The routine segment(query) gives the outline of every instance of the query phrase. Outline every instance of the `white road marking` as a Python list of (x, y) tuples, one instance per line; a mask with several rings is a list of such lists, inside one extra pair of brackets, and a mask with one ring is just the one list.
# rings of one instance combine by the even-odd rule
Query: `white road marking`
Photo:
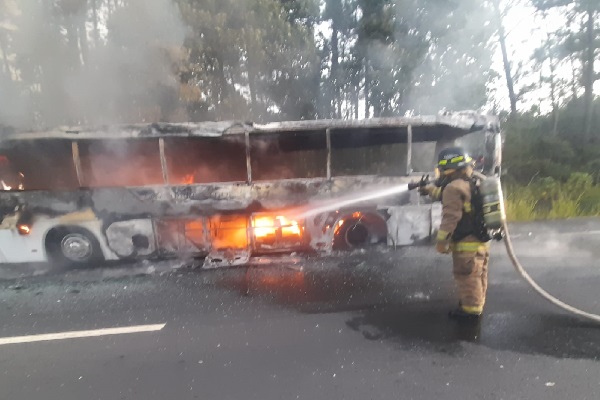
[(37, 342), (44, 341), (49, 341), (70, 339), (96, 337), (112, 335), (117, 335), (148, 332), (154, 332), (162, 330), (167, 325), (166, 324), (145, 325), (115, 328), (80, 331), (76, 331), (57, 333), (22, 336), (0, 338), (0, 345), (16, 344)]

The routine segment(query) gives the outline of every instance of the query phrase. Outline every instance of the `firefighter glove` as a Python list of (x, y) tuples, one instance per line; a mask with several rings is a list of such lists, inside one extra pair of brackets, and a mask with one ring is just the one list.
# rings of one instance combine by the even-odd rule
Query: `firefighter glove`
[(429, 184), (422, 187), (419, 187), (418, 192), (423, 196), (429, 196), (434, 200), (440, 200), (441, 198), (441, 188), (433, 184)]

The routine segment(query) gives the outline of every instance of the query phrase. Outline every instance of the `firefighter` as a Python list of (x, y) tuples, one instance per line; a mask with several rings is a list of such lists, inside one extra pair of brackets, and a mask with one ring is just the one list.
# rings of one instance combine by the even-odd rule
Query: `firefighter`
[(439, 253), (446, 254), (452, 253), (453, 261), (453, 273), (459, 296), (459, 307), (448, 314), (451, 318), (463, 320), (477, 320), (483, 312), (486, 296), (488, 277), (489, 245), (490, 238), (485, 227), (481, 203), (475, 195), (476, 182), (473, 177), (474, 160), (461, 148), (456, 147), (441, 151), (438, 158), (438, 166), (439, 178), (435, 185), (428, 185), (420, 189), (423, 194), (427, 194), (434, 200), (442, 200), (442, 219), (438, 233), (436, 249)]

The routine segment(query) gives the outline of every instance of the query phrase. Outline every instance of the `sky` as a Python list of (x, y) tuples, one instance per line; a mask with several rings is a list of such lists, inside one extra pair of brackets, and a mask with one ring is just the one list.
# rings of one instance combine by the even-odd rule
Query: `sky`
[[(530, 76), (524, 78), (520, 84), (539, 83), (539, 74), (531, 70), (531, 57), (535, 49), (540, 47), (547, 37), (548, 32), (554, 32), (566, 23), (566, 19), (559, 9), (549, 12), (545, 19), (536, 13), (532, 6), (521, 4), (512, 8), (504, 20), (504, 24), (507, 34), (507, 44), (509, 56), (513, 65), (513, 71), (518, 63), (522, 62), (529, 65)], [(498, 45), (494, 57), (494, 68), (500, 76), (489, 87), (494, 90), (494, 98), (504, 110), (510, 109), (510, 105), (503, 67), (501, 50)], [(540, 106), (542, 112), (547, 114), (551, 109), (549, 88), (541, 90), (536, 90), (528, 93), (518, 105), (519, 111), (528, 111), (535, 105)], [(560, 76), (571, 77), (571, 69), (564, 69), (557, 71)], [(595, 92), (600, 93), (600, 80), (595, 87)]]
[[(533, 6), (527, 5), (527, 1), (523, 0), (517, 3), (507, 14), (504, 20), (504, 26), (507, 33), (507, 44), (509, 56), (514, 71), (519, 63), (523, 63), (526, 74), (519, 82), (520, 86), (539, 82), (539, 73), (532, 69), (531, 57), (536, 48), (540, 47), (546, 39), (548, 32), (553, 32), (566, 23), (565, 19), (559, 10), (548, 12), (545, 18), (538, 14)], [(494, 104), (499, 106), (500, 110), (510, 110), (510, 103), (507, 90), (501, 50), (496, 39), (491, 44), (495, 49), (493, 67), (499, 76), (489, 84), (491, 94), (490, 103), (482, 110), (485, 112), (494, 110)], [(543, 114), (551, 111), (551, 105), (549, 89), (544, 88), (527, 93), (519, 103), (518, 108), (522, 111), (530, 110), (532, 106), (539, 106)], [(321, 33), (328, 37), (332, 34), (328, 23), (324, 22), (318, 26), (317, 33)], [(571, 69), (560, 71), (558, 73), (568, 77), (571, 77)], [(360, 117), (364, 118), (364, 109), (360, 107)], [(596, 88), (596, 93), (600, 92), (600, 80)]]
[[(503, 21), (507, 35), (506, 39), (509, 57), (513, 65), (513, 71), (520, 61), (529, 65), (531, 57), (535, 49), (541, 46), (549, 31), (557, 29), (563, 22), (563, 18), (555, 13), (547, 17), (546, 21), (536, 14), (534, 8), (528, 5), (518, 4), (509, 11)], [(500, 76), (490, 85), (494, 92), (494, 99), (504, 109), (510, 109), (510, 105), (504, 72), (502, 56), (500, 46), (496, 44), (496, 49), (494, 57), (494, 68)], [(539, 103), (539, 98), (550, 97), (545, 91), (538, 90), (528, 95), (519, 105), (520, 110), (527, 110)], [(524, 79), (526, 83), (539, 80), (537, 73)], [(543, 104), (544, 111), (549, 111), (550, 104)]]

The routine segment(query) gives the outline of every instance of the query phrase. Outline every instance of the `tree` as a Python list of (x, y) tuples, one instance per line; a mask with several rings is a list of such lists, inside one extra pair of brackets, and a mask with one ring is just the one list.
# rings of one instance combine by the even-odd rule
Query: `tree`
[(395, 51), (394, 46), (395, 39), (394, 24), (395, 20), (394, 5), (390, 0), (359, 0), (358, 4), (362, 13), (362, 17), (359, 22), (358, 29), (358, 50), (364, 70), (364, 89), (365, 115), (369, 117), (372, 109), (375, 117), (389, 115), (395, 105), (395, 101), (402, 91), (394, 75), (401, 69), (399, 57), (401, 53)]
[[(17, 13), (12, 13), (9, 22), (15, 28), (6, 37), (11, 75), (0, 82), (1, 90), (12, 94), (9, 107), (0, 107), (2, 115), (10, 110), (10, 116), (1, 115), (4, 122), (27, 129), (67, 125), (126, 122), (150, 120), (177, 120), (186, 119), (180, 111), (178, 85), (170, 54), (183, 43), (183, 27), (171, 0), (160, 0), (149, 2), (142, 0), (121, 0), (117, 2), (110, 0), (19, 0)], [(107, 33), (95, 37), (95, 26), (100, 23), (100, 14)]]
[(478, 109), (485, 105), (488, 100), (488, 84), (495, 76), (492, 67), (493, 36), (494, 28), (492, 10), (483, 2), (475, 0), (463, 0), (459, 2), (445, 2), (443, 7), (432, 5), (425, 10), (419, 25), (427, 28), (429, 48), (421, 64), (415, 69), (413, 86), (407, 107), (419, 114), (428, 113), (435, 113), (443, 109), (457, 110), (466, 109)]
[(330, 98), (333, 114), (336, 118), (341, 118), (342, 110), (342, 102), (341, 85), (342, 87), (340, 68), (340, 37), (343, 23), (344, 11), (342, 0), (326, 0), (325, 4), (324, 19), (331, 21), (331, 35), (330, 48), (331, 52), (330, 81)]
[[(27, 105), (22, 120), (35, 122), (38, 126), (108, 122), (246, 119), (260, 122), (285, 119), (340, 118), (401, 115), (414, 110), (433, 113), (442, 108), (479, 108), (486, 98), (486, 83), (490, 80), (489, 17), (484, 3), (473, 0), (442, 2), (438, 0), (321, 0), (264, 0), (23, 0), (18, 3), (23, 12), (11, 18), (17, 30), (5, 31), (0, 24), (1, 88), (5, 94), (10, 86)], [(0, 112), (5, 113), (8, 108), (1, 104)]]
[(511, 64), (508, 54), (506, 42), (507, 35), (504, 28), (503, 20), (504, 16), (500, 6), (500, 0), (492, 0), (495, 15), (495, 19), (497, 31), (498, 41), (500, 45), (502, 54), (504, 71), (510, 103), (511, 115), (515, 116), (517, 112), (517, 96), (515, 92), (515, 87)]
[[(400, 115), (410, 111), (425, 112), (436, 112), (445, 106), (461, 108), (479, 108), (486, 100), (486, 86), (491, 78), (491, 53), (488, 48), (491, 32), (485, 21), (490, 19), (488, 7), (477, 1), (443, 2), (432, 0), (362, 1), (357, 2), (363, 16), (359, 19), (358, 31), (357, 52), (363, 66), (366, 115), (372, 110), (375, 116)], [(457, 79), (457, 75), (466, 73), (465, 79)]]
[[(560, 112), (560, 108), (568, 99), (567, 95), (569, 82), (558, 74), (558, 71), (561, 66), (561, 60), (557, 57), (558, 51), (558, 41), (556, 35), (548, 33), (547, 38), (541, 47), (537, 48), (534, 52), (532, 58), (535, 62), (534, 67), (540, 72), (540, 87), (548, 86), (552, 108), (552, 131), (553, 135), (557, 135)], [(575, 90), (572, 99), (575, 99), (577, 91)]]
[(600, 29), (598, 29), (600, 10), (600, 2), (592, 0), (533, 0), (533, 3), (538, 10), (543, 11), (558, 9), (565, 13), (568, 22), (566, 31), (563, 30), (563, 38), (560, 44), (563, 59), (573, 56), (579, 60), (581, 65), (580, 80), (584, 90), (583, 102), (585, 111), (584, 118), (584, 132), (586, 136), (590, 137), (593, 125), (594, 105), (594, 83), (600, 79), (600, 74), (595, 71), (594, 64), (600, 53)]
[(292, 119), (315, 118), (315, 100), (318, 87), (318, 72), (313, 27), (314, 19), (309, 2), (304, 2), (304, 7), (292, 2), (281, 2), (277, 0), (249, 0), (242, 2), (231, 0), (207, 0), (200, 2), (179, 0), (183, 17), (191, 30), (185, 43), (190, 55), (191, 70), (195, 71), (186, 81), (197, 86), (204, 94), (202, 103), (198, 103), (192, 114), (201, 119), (210, 118), (222, 119), (226, 118), (249, 119), (261, 121), (285, 118)]

